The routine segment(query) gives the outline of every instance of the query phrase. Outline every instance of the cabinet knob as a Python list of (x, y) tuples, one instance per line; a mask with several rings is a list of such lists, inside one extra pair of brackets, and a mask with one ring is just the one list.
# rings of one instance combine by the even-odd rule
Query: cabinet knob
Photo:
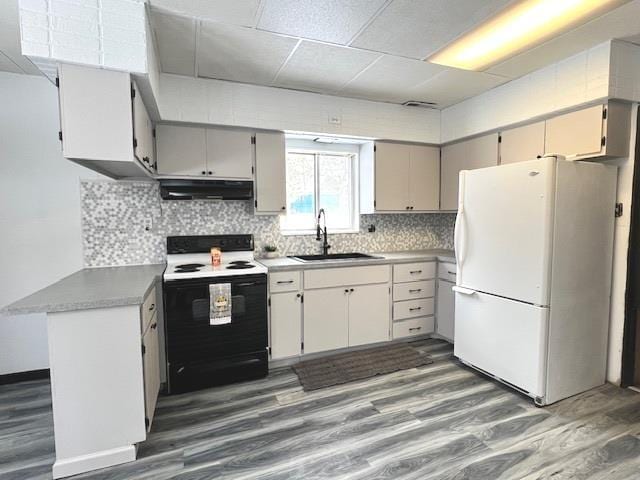
[(349, 289), (345, 289), (344, 292), (347, 293), (349, 292)]
[(201, 171), (202, 175), (206, 175), (206, 171), (202, 171), (202, 173)]
[(299, 293), (295, 296), (298, 298), (302, 297), (301, 296), (301, 294)]
[(285, 211), (283, 210), (286, 210), (286, 206), (282, 206), (281, 209), (281, 210)]
[(208, 171), (208, 174), (211, 175), (214, 173), (212, 171)]
[(414, 208), (414, 206), (412, 206), (411, 205), (410, 210), (413, 210)]
[(143, 158), (143, 162), (148, 163), (149, 163), (149, 158), (150, 157), (146, 156), (144, 157)]
[(354, 292), (354, 289), (352, 288), (351, 287), (350, 292)]

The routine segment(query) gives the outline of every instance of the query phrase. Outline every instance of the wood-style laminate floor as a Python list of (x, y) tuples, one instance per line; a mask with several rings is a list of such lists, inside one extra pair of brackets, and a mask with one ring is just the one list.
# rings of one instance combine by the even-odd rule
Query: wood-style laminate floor
[[(412, 344), (431, 353), (436, 361), (431, 365), (304, 394), (296, 377), (289, 368), (273, 371), (267, 379), (160, 399), (150, 438), (140, 446), (138, 461), (71, 478), (111, 480), (305, 479), (392, 479), (397, 480), (422, 479), (490, 480), (507, 479), (570, 479), (611, 480), (640, 478), (640, 394), (607, 385), (540, 410), (531, 401), (455, 362), (450, 345), (433, 339)], [(54, 452), (49, 382), (36, 381), (0, 387), (0, 480), (50, 479)]]

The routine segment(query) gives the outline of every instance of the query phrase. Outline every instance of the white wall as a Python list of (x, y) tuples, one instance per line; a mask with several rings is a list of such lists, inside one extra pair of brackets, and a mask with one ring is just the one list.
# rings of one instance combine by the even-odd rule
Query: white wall
[[(57, 89), (46, 78), (0, 72), (0, 266), (0, 308), (33, 292), (83, 267), (79, 187), (79, 178), (98, 178), (96, 174), (62, 158), (58, 136), (59, 124)], [(47, 368), (48, 363), (45, 315), (25, 315), (12, 317), (0, 316), (0, 374)]]
[[(346, 98), (276, 88), (249, 85), (217, 80), (202, 79), (166, 74), (160, 74), (160, 113), (163, 120), (171, 121), (216, 124), (269, 129), (371, 137), (387, 139), (434, 143), (440, 143), (440, 111), (429, 109), (405, 107), (399, 105)], [(330, 116), (339, 118), (340, 124), (329, 123)]]

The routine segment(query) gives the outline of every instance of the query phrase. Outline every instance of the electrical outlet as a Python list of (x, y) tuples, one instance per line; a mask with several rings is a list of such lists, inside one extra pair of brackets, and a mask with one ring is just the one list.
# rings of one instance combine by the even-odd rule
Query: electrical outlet
[(153, 218), (150, 216), (144, 218), (144, 227), (145, 231), (151, 231), (153, 228)]
[(328, 118), (328, 123), (330, 124), (337, 125), (341, 125), (341, 115), (333, 114), (335, 115), (329, 115)]

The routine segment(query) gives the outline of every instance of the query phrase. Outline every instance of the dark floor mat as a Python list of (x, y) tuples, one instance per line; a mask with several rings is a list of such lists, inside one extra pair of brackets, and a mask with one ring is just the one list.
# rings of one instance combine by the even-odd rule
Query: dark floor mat
[(395, 344), (375, 348), (338, 354), (311, 360), (303, 361), (293, 366), (294, 370), (298, 377), (305, 391), (309, 391), (362, 379), (429, 364), (434, 362), (427, 353), (422, 353), (406, 344)]

